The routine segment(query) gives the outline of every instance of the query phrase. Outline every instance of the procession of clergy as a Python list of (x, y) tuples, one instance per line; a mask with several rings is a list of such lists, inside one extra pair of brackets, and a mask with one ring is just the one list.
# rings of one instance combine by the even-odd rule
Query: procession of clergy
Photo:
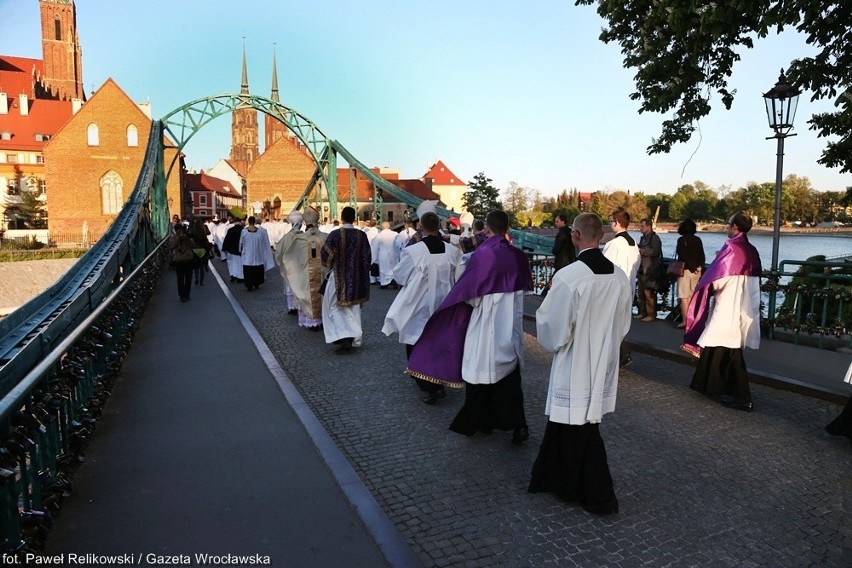
[[(413, 377), (430, 406), (445, 396), (445, 388), (465, 388), (465, 400), (449, 429), (467, 436), (499, 430), (512, 432), (511, 443), (521, 444), (530, 437), (524, 411), (521, 375), (524, 353), (522, 325), (524, 297), (533, 287), (528, 255), (511, 244), (508, 215), (500, 210), (490, 211), (484, 221), (452, 217), (445, 233), (432, 202), (424, 202), (416, 212), (416, 230), (411, 222), (398, 234), (385, 223), (379, 231), (375, 226), (357, 227), (355, 209), (344, 207), (340, 226), (319, 223), (319, 211), (310, 207), (290, 213), (286, 230), (274, 235), (249, 217), (247, 226), (234, 220), (211, 227), (211, 236), (227, 262), (232, 282), (244, 282), (249, 291), (263, 283), (263, 273), (277, 265), (285, 283), (288, 311), (298, 316), (298, 325), (312, 331), (324, 331), (325, 341), (343, 355), (362, 345), (361, 305), (369, 299), (371, 285), (401, 287), (386, 315), (382, 331), (387, 335), (397, 334), (407, 353), (406, 373)], [(602, 417), (615, 409), (622, 341), (630, 328), (641, 251), (627, 232), (631, 216), (621, 209), (608, 219), (614, 235), (602, 248), (603, 222), (596, 214), (584, 213), (575, 218), (569, 234), (577, 259), (553, 273), (549, 291), (536, 313), (537, 341), (553, 355), (545, 410), (548, 420), (529, 486), (530, 493), (549, 492), (598, 516), (619, 512), (600, 428)], [(746, 237), (753, 221), (743, 212), (728, 221), (729, 238), (697, 286), (686, 317), (684, 349), (700, 358), (691, 387), (736, 409), (752, 410), (742, 347), (758, 348), (760, 258)]]

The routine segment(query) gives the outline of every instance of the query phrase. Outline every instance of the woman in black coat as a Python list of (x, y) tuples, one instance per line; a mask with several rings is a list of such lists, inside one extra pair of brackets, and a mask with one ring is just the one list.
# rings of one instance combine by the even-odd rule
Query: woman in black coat
[(682, 276), (678, 278), (678, 296), (681, 316), (681, 320), (676, 327), (685, 328), (685, 320), (691, 298), (699, 280), (705, 263), (705, 257), (702, 240), (696, 236), (697, 228), (695, 222), (690, 219), (686, 219), (680, 223), (678, 229), (679, 237), (676, 244), (676, 250), (677, 260), (684, 262), (684, 271)]
[(193, 224), (191, 237), (193, 241), (193, 249), (196, 257), (194, 260), (194, 284), (203, 286), (204, 279), (208, 261), (210, 254), (211, 244), (208, 239), (210, 232), (206, 225), (202, 222), (201, 218), (195, 218)]

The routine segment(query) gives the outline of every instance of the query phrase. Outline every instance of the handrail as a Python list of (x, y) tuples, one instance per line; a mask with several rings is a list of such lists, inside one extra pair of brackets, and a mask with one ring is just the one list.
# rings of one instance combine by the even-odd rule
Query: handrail
[(58, 510), (76, 467), (83, 461), (86, 445), (120, 369), (123, 351), (129, 348), (154, 284), (161, 274), (169, 240), (167, 235), (154, 248), (92, 312), (70, 330), (66, 328), (64, 337), (0, 401), (0, 549), (5, 551), (40, 550), (52, 521), (52, 512)]
[[(776, 274), (765, 274), (766, 280), (762, 288), (764, 292), (769, 294), (769, 330), (771, 339), (778, 330), (787, 330), (793, 334), (793, 342), (798, 343), (807, 336), (817, 335), (817, 346), (824, 349), (827, 338), (834, 337), (833, 343), (852, 344), (852, 263), (845, 260), (803, 261), (783, 260)], [(783, 303), (775, 310), (779, 293), (783, 294)], [(798, 270), (791, 272), (785, 268), (790, 265), (799, 266)], [(790, 279), (781, 284), (781, 278)], [(809, 268), (819, 270), (810, 273)]]
[(159, 253), (161, 248), (169, 241), (170, 237), (166, 236), (156, 247), (107, 297), (94, 311), (79, 324), (51, 351), (46, 355), (44, 359), (29, 371), (0, 401), (0, 425), (8, 423), (11, 412), (16, 412), (25, 404), (25, 400), (39, 381), (83, 335), (121, 293), (129, 286), (140, 271)]
[(112, 284), (120, 279), (123, 269), (129, 269), (133, 261), (133, 248), (147, 246), (144, 238), (139, 238), (139, 228), (151, 232), (147, 206), (155, 179), (162, 136), (159, 122), (152, 123), (152, 129), (144, 161), (133, 191), (121, 211), (104, 236), (52, 286), (0, 321), (0, 396), (13, 387), (12, 383), (25, 373), (57, 343), (65, 332), (100, 303), (109, 292)]

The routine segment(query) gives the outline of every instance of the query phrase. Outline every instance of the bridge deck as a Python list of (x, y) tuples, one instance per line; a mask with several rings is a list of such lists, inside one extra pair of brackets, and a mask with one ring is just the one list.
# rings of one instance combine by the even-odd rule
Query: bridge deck
[[(841, 478), (849, 465), (848, 441), (828, 436), (821, 428), (840, 411), (835, 402), (850, 394), (852, 387), (841, 382), (850, 355), (768, 341), (745, 355), (756, 382), (800, 390), (796, 393), (755, 385), (755, 413), (728, 410), (687, 389), (691, 371), (676, 349), (680, 333), (666, 322), (634, 323), (628, 339), (636, 351), (633, 365), (622, 370), (618, 410), (604, 420), (604, 436), (623, 512), (605, 522), (548, 496), (526, 494), (528, 476), (544, 427), (543, 407), (549, 359), (529, 334), (524, 375), (527, 415), (532, 436), (526, 445), (514, 448), (502, 434), (464, 438), (446, 430), (464, 394), (454, 391), (435, 408), (421, 404), (414, 383), (399, 374), (405, 362), (402, 346), (378, 332), (394, 291), (376, 289), (364, 310), (365, 346), (350, 355), (335, 355), (320, 335), (301, 330), (284, 310), (280, 276), (273, 270), (260, 290), (248, 294), (241, 285), (216, 283), (224, 264), (214, 260), (205, 287), (194, 287), (191, 303), (179, 304), (171, 272), (160, 281), (73, 487), (47, 542), (48, 553), (269, 554), (273, 565), (300, 566), (533, 565), (632, 565), (662, 563), (795, 566), (808, 563), (837, 565), (850, 548)], [(528, 316), (534, 314), (538, 299), (529, 297)]]
[(280, 368), (270, 370), (211, 272), (204, 287), (194, 287), (190, 303), (179, 304), (173, 273), (165, 272), (152, 297), (120, 377), (73, 484), (74, 495), (65, 503), (47, 543), (47, 553), (143, 554), (141, 565), (148, 565), (145, 555), (188, 554), (195, 563), (194, 553), (271, 556), (272, 566), (339, 566), (343, 558), (357, 566), (386, 566), (378, 540), (392, 559), (395, 533), (379, 520), (367, 527), (353, 507), (350, 498), (368, 516), (378, 512), (368, 493), (357, 495), (360, 482), (312, 418)]

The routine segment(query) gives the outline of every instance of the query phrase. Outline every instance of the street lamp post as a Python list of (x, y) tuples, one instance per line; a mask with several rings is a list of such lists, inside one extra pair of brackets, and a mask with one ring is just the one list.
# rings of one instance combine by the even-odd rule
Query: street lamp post
[[(782, 176), (783, 167), (784, 141), (786, 137), (796, 135), (789, 133), (792, 128), (800, 93), (796, 88), (789, 84), (782, 69), (778, 81), (772, 89), (763, 95), (765, 103), (769, 126), (775, 131), (775, 135), (767, 138), (777, 140), (777, 153), (774, 222), (770, 278), (777, 282), (779, 278), (778, 269), (778, 255), (780, 235), (781, 212)], [(770, 323), (774, 324), (776, 293), (771, 293), (769, 299), (769, 314)], [(770, 338), (772, 331), (772, 325), (770, 325)]]

